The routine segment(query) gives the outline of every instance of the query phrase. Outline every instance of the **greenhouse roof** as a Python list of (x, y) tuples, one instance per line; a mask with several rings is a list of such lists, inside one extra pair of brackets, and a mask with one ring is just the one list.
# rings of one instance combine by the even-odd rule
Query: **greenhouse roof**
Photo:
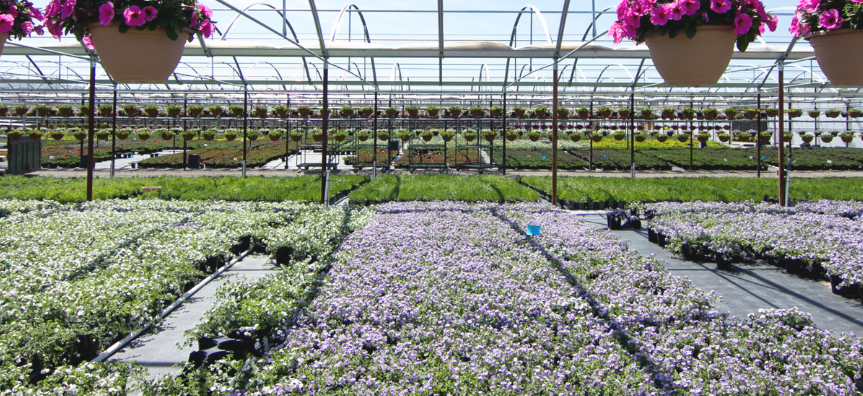
[[(109, 97), (116, 88), (123, 100), (188, 99), (203, 101), (231, 101), (248, 91), (252, 101), (319, 102), (325, 64), (330, 64), (329, 85), (333, 100), (366, 102), (376, 90), (384, 98), (402, 103), (429, 101), (472, 101), (486, 104), (499, 101), (504, 91), (514, 103), (550, 102), (555, 59), (558, 63), (561, 101), (575, 104), (590, 100), (618, 101), (634, 92), (640, 101), (707, 101), (752, 103), (758, 93), (769, 99), (777, 94), (777, 61), (786, 61), (785, 81), (793, 101), (802, 101), (804, 105), (825, 101), (859, 101), (859, 90), (830, 86), (814, 59), (813, 50), (806, 41), (795, 42), (787, 31), (795, 3), (788, 0), (764, 0), (768, 9), (780, 18), (777, 33), (767, 33), (743, 52), (735, 51), (731, 64), (717, 84), (705, 87), (669, 87), (653, 67), (647, 47), (624, 43), (616, 47), (604, 32), (615, 19), (616, 0), (574, 1), (539, 1), (532, 5), (509, 1), (456, 3), (371, 1), (354, 5), (325, 0), (271, 3), (246, 1), (204, 0), (213, 8), (219, 31), (209, 39), (199, 37), (186, 45), (183, 58), (171, 79), (164, 84), (114, 84), (109, 75), (97, 66), (98, 99)], [(88, 51), (71, 36), (58, 41), (46, 36), (20, 42), (8, 41), (0, 61), (1, 90), (9, 100), (81, 100), (89, 83)]]

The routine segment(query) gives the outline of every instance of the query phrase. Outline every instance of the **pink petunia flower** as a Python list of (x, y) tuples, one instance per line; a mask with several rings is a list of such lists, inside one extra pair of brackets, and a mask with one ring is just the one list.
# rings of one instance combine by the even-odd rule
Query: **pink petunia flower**
[(12, 4), (8, 13), (14, 17), (17, 17), (19, 12), (16, 5)]
[(43, 26), (36, 26), (34, 30), (39, 36), (44, 35), (44, 30)]
[(87, 49), (92, 50), (96, 49), (95, 48), (95, 46), (93, 45), (91, 37), (89, 35), (82, 37), (82, 41)]
[(838, 10), (834, 9), (830, 9), (822, 13), (819, 19), (819, 26), (823, 27), (829, 30), (833, 30), (841, 28), (845, 21), (841, 17)]
[(855, 3), (859, 3), (863, 4), (863, 0), (850, 0)]
[(744, 13), (740, 13), (735, 17), (733, 25), (733, 32), (738, 35), (743, 35), (749, 32), (752, 26), (753, 22), (752, 18), (748, 14)]
[(109, 1), (103, 4), (99, 8), (99, 19), (100, 23), (104, 26), (108, 26), (112, 21), (115, 15), (113, 3)]
[(200, 13), (207, 18), (212, 18), (213, 14), (212, 10), (208, 7), (202, 4), (198, 3), (196, 6)]
[(700, 8), (700, 0), (678, 0), (677, 2), (681, 4), (684, 10), (684, 14), (688, 16), (694, 16)]
[(10, 31), (14, 25), (14, 17), (9, 14), (2, 14), (0, 17), (0, 33), (6, 34)]
[(61, 5), (60, 0), (51, 0), (48, 4), (45, 9), (45, 16), (49, 18), (58, 15), (60, 12)]
[(144, 14), (145, 18), (148, 22), (153, 20), (157, 17), (158, 13), (157, 9), (151, 6), (146, 6), (142, 11)]
[(202, 34), (205, 38), (209, 38), (212, 34), (214, 30), (214, 26), (209, 20), (206, 20), (202, 21), (199, 27)]
[(727, 12), (731, 9), (732, 5), (731, 0), (711, 0), (711, 8), (715, 13), (723, 14)]
[(624, 37), (622, 27), (622, 23), (618, 22), (614, 22), (609, 29), (608, 32), (612, 37), (615, 45), (619, 45), (622, 41)]
[(55, 39), (59, 39), (62, 35), (62, 26), (54, 24), (53, 20), (49, 18), (46, 18), (44, 22), (45, 26), (45, 27), (48, 31)]
[(820, 4), (820, 0), (801, 0), (798, 6), (798, 9), (803, 11), (807, 13), (812, 13), (816, 12)]
[(668, 10), (662, 4), (651, 10), (651, 17), (650, 19), (651, 23), (657, 26), (663, 26), (668, 23), (669, 17)]
[(31, 7), (31, 17), (36, 20), (40, 21), (44, 20), (44, 17), (42, 13), (39, 9), (35, 7)]
[(625, 25), (631, 26), (633, 28), (638, 28), (641, 26), (640, 23), (641, 21), (640, 16), (636, 15), (632, 13), (627, 13), (622, 19), (621, 17), (621, 21)]
[(76, 0), (67, 0), (66, 2), (62, 4), (60, 11), (61, 18), (67, 18), (73, 15), (75, 10), (75, 8)]
[(133, 5), (126, 9), (123, 14), (124, 15), (125, 23), (129, 26), (134, 27), (139, 26), (143, 26), (146, 22), (143, 13), (139, 7)]
[(35, 28), (32, 22), (26, 21), (22, 23), (19, 26), (21, 30), (25, 36), (29, 36), (32, 33)]
[(778, 17), (774, 16), (767, 16), (769, 17), (765, 18), (764, 17), (765, 23), (771, 32), (775, 32), (778, 26)]
[(789, 27), (788, 32), (793, 35), (797, 35), (799, 30), (799, 19), (797, 14), (795, 14), (792, 18), (791, 23)]
[(198, 26), (198, 17), (197, 13), (193, 12), (191, 15), (190, 27), (193, 28), (197, 28)]
[(630, 6), (629, 11), (631, 14), (636, 15), (640, 17), (646, 14), (653, 6), (648, 2), (643, 0), (637, 0)]
[(676, 1), (673, 3), (667, 4), (666, 6), (668, 9), (669, 19), (674, 20), (680, 20), (684, 16), (685, 10), (683, 6), (680, 1)]
[(618, 19), (622, 19), (629, 11), (629, 1), (627, 0), (621, 0), (618, 5), (616, 9), (616, 14), (617, 12)]

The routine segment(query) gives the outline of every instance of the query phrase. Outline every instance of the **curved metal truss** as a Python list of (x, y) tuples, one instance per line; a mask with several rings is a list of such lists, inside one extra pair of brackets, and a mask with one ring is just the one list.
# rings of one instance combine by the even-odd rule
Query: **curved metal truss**
[[(746, 53), (737, 52), (720, 82), (708, 87), (680, 88), (665, 86), (652, 64), (646, 47), (630, 45), (613, 46), (603, 28), (613, 22), (615, 0), (561, 1), (562, 8), (547, 10), (532, 4), (514, 6), (504, 0), (498, 9), (445, 9), (442, 0), (433, 8), (382, 9), (374, 3), (349, 3), (335, 9), (320, 9), (313, 0), (303, 9), (262, 1), (238, 7), (229, 0), (213, 0), (218, 19), (230, 21), (211, 39), (200, 38), (186, 45), (184, 57), (171, 79), (163, 84), (131, 85), (114, 83), (107, 74), (98, 69), (97, 78), (99, 101), (117, 89), (121, 100), (142, 101), (181, 97), (198, 102), (231, 102), (248, 93), (250, 100), (263, 103), (268, 101), (317, 104), (321, 101), (322, 69), (335, 70), (331, 100), (360, 105), (371, 104), (371, 93), (385, 94), (391, 100), (419, 103), (424, 102), (500, 101), (506, 92), (509, 104), (551, 102), (553, 83), (560, 83), (560, 102), (569, 105), (624, 102), (633, 94), (638, 105), (687, 105), (696, 101), (704, 106), (753, 105), (758, 95), (768, 101), (777, 96), (778, 73), (777, 62), (786, 62), (785, 87), (801, 106), (826, 106), (830, 101), (860, 105), (860, 90), (831, 86), (818, 67), (810, 47), (780, 33), (770, 34), (752, 44)], [(68, 36), (60, 42), (44, 39), (8, 43), (0, 61), (0, 91), (8, 102), (79, 101), (86, 89), (90, 53)], [(780, 15), (780, 26), (787, 23), (793, 10), (784, 7), (772, 10)], [(391, 78), (379, 81), (380, 72)], [(359, 18), (360, 26), (353, 26), (354, 17)], [(373, 43), (370, 32), (373, 27), (376, 39)]]

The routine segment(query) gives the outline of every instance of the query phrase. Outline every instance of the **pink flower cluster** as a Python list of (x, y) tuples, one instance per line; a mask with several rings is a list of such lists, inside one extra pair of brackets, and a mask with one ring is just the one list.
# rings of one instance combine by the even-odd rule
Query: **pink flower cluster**
[(722, 15), (733, 12), (734, 16), (733, 21), (734, 33), (741, 35), (747, 34), (752, 28), (753, 24), (758, 23), (759, 32), (763, 33), (765, 24), (771, 31), (775, 31), (778, 21), (776, 17), (768, 14), (760, 0), (710, 0), (709, 9), (702, 9), (701, 0), (677, 0), (662, 3), (658, 0), (621, 0), (617, 7), (618, 20), (610, 27), (609, 33), (614, 39), (615, 44), (619, 44), (624, 38), (639, 40), (643, 40), (643, 32), (659, 27), (668, 25), (671, 21), (680, 21), (687, 18), (699, 18), (698, 25), (709, 23), (711, 15), (718, 14)]
[[(841, 29), (847, 20), (842, 16), (843, 12), (844, 4), (833, 2), (823, 2), (820, 0), (800, 0), (794, 16), (791, 21), (789, 32), (798, 37), (803, 37), (812, 34), (813, 30), (823, 30), (827, 31)], [(863, 4), (863, 0), (848, 0), (851, 3)]]
[[(194, 32), (199, 32), (206, 37), (210, 37), (216, 29), (212, 20), (213, 12), (209, 7), (189, 0), (157, 0), (147, 1), (143, 3), (126, 0), (49, 0), (45, 13), (46, 18), (45, 26), (54, 37), (59, 38), (63, 33), (64, 28), (88, 44), (86, 26), (92, 23), (98, 23), (104, 26), (108, 26), (115, 22), (140, 29), (145, 26), (166, 25), (162, 19), (168, 19), (179, 18), (180, 26), (185, 25)], [(79, 18), (85, 19), (85, 23), (80, 23)]]
[(33, 21), (43, 21), (44, 17), (38, 8), (33, 7), (32, 3), (28, 1), (18, 1), (2, 0), (0, 3), (0, 33), (4, 34), (8, 34), (13, 37), (21, 38), (26, 37), (35, 32), (40, 35), (44, 34), (44, 30), (43, 26), (34, 25)]

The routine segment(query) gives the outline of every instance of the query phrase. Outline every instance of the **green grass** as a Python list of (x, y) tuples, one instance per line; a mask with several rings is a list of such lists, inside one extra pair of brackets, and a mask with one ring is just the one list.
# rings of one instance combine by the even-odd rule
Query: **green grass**
[[(145, 178), (94, 178), (94, 199), (127, 198), (137, 197), (188, 200), (204, 200), (209, 199), (251, 201), (290, 201), (315, 202), (320, 199), (321, 189), (320, 176), (310, 177), (249, 177), (244, 179), (236, 177), (197, 177), (193, 178), (173, 177)], [(86, 200), (86, 178), (65, 178), (5, 176), (0, 179), (0, 199), (21, 199), (54, 200), (64, 203), (71, 202), (81, 202)], [(369, 179), (365, 176), (332, 176), (330, 180), (330, 197), (351, 189)], [(159, 186), (163, 188), (157, 193), (142, 194), (141, 186)]]
[(391, 201), (413, 201), (452, 200), (474, 202), (485, 201), (502, 202), (525, 201), (538, 201), (542, 197), (536, 192), (519, 184), (511, 178), (500, 176), (465, 176), (443, 175), (411, 175), (397, 176), (390, 175), (379, 177), (364, 185), (350, 194), (350, 201), (373, 203)]
[[(670, 201), (710, 201), (733, 202), (749, 200), (761, 201), (765, 196), (772, 198), (778, 198), (778, 179), (736, 178), (652, 178), (646, 179), (573, 177), (561, 177), (558, 185), (559, 199), (576, 202), (647, 202)], [(863, 200), (863, 178), (820, 178), (816, 179), (792, 179), (790, 199), (794, 201), (827, 199), (850, 200)], [(551, 177), (531, 177), (519, 177), (519, 181), (548, 193), (551, 193)]]

